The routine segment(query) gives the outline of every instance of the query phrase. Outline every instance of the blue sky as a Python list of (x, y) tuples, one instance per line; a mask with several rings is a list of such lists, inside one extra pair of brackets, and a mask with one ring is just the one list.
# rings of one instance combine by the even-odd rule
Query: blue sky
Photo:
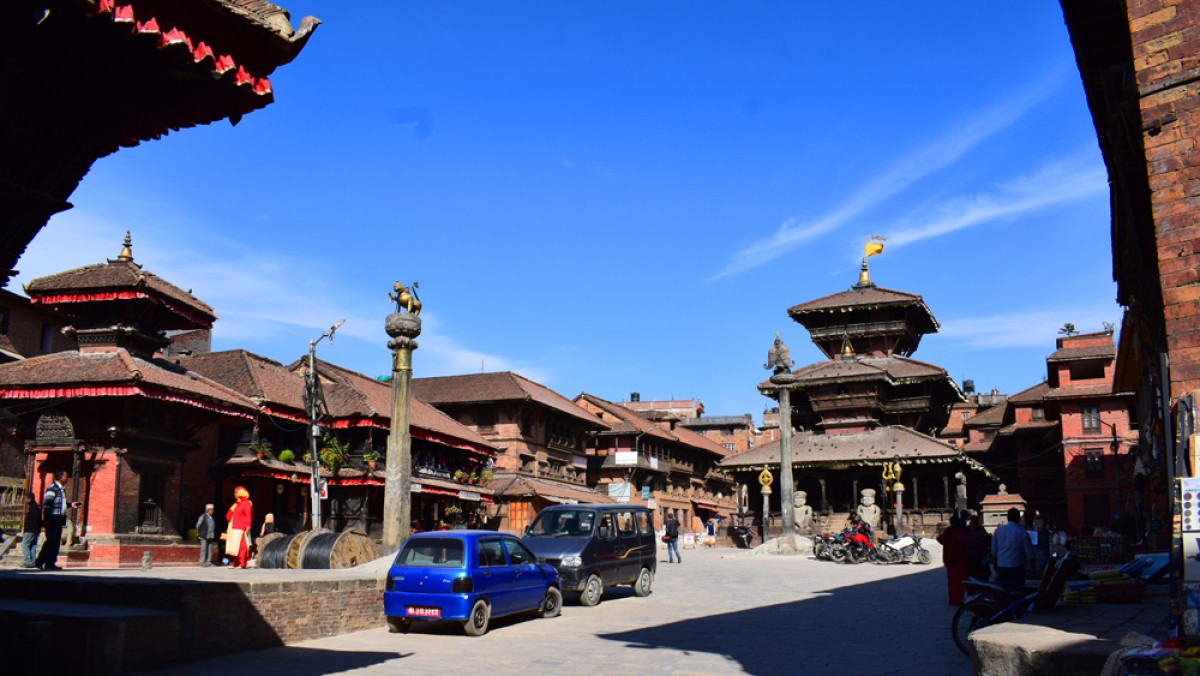
[(1063, 322), (1089, 332), (1120, 319), (1111, 272), (1107, 179), (1058, 3), (911, 3), (537, 2), (285, 2), (296, 24), (309, 13), (324, 21), (298, 59), (271, 76), (277, 102), (239, 122), (187, 129), (100, 160), (71, 198), (76, 208), (53, 218), (20, 261), (16, 282), (115, 256), (129, 228), (137, 261), (215, 306), (214, 349), (244, 348), (287, 363), (338, 318), (348, 320), (319, 356), (375, 376), (391, 368), (383, 326), (392, 281), (419, 281), (425, 329), (414, 362), (417, 377), (512, 369), (572, 397), (583, 390), (605, 398), (701, 398), (709, 415), (753, 414), (758, 421), (769, 401), (757, 393), (767, 349), (779, 331), (799, 366), (822, 358), (786, 308), (853, 285), (864, 240), (876, 233), (890, 238), (871, 268), (878, 285), (921, 294), (941, 324), (913, 357), (943, 366), (956, 381), (1012, 393), (1039, 382)]

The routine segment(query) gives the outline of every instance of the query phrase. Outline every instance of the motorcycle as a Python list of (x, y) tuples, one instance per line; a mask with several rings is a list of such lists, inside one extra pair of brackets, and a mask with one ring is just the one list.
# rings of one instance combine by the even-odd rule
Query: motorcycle
[(879, 561), (883, 563), (896, 563), (917, 562), (921, 564), (929, 564), (933, 560), (929, 551), (921, 546), (921, 538), (917, 536), (905, 535), (895, 539), (879, 543), (877, 548)]

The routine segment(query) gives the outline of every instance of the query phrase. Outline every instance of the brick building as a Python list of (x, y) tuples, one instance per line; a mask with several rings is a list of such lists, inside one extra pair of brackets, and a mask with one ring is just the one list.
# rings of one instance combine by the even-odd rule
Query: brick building
[(609, 428), (599, 418), (548, 388), (512, 372), (500, 372), (412, 379), (413, 395), (437, 408), (479, 435), (499, 450), (494, 463), (492, 484), (498, 507), (498, 528), (520, 534), (540, 509), (550, 504), (566, 502), (611, 502), (606, 492), (596, 492), (589, 486), (587, 446), (589, 435)]
[(654, 421), (645, 414), (583, 392), (573, 402), (593, 414), (609, 427), (591, 435), (587, 444), (589, 484), (608, 487), (610, 496), (617, 500), (650, 505), (659, 511), (658, 524), (664, 523), (668, 515), (676, 516), (685, 530), (700, 531), (709, 519), (725, 519), (737, 510), (735, 485), (730, 474), (718, 466), (719, 461), (732, 453), (726, 447), (674, 420)]
[(760, 435), (750, 414), (745, 414), (741, 416), (714, 416), (682, 419), (679, 424), (686, 428), (701, 434), (724, 448), (730, 453), (742, 452), (755, 447), (759, 440)]
[(1114, 279), (1117, 283), (1117, 301), (1127, 309), (1122, 320), (1115, 370), (1115, 389), (1133, 392), (1138, 441), (1131, 461), (1145, 473), (1137, 488), (1137, 501), (1151, 514), (1170, 514), (1170, 476), (1189, 472), (1183, 452), (1173, 453), (1174, 439), (1194, 435), (1195, 390), (1200, 386), (1200, 212), (1195, 201), (1200, 191), (1200, 156), (1195, 151), (1195, 139), (1200, 133), (1199, 36), (1195, 28), (1200, 19), (1200, 1), (1165, 2), (1158, 0), (1060, 0), (1110, 182)]

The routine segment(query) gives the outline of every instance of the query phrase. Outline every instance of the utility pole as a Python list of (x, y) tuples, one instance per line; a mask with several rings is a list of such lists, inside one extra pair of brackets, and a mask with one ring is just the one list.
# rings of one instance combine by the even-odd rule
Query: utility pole
[(315, 356), (316, 344), (327, 337), (332, 345), (334, 332), (344, 323), (345, 319), (340, 319), (318, 339), (310, 341), (308, 378), (306, 382), (308, 393), (310, 440), (310, 469), (311, 473), (310, 482), (312, 529), (317, 531), (321, 526), (320, 480), (319, 473), (320, 464), (319, 457), (319, 444), (320, 428), (318, 424), (319, 414), (319, 383), (315, 367)]
[(391, 339), (387, 345), (393, 352), (391, 418), (387, 445), (385, 495), (383, 517), (383, 550), (388, 554), (396, 552), (411, 531), (411, 438), (409, 424), (412, 370), (412, 352), (419, 347), (416, 339), (421, 333), (420, 302), (416, 295), (418, 284), (414, 281), (411, 291), (397, 281), (389, 298), (396, 303), (396, 312), (386, 317), (385, 328)]

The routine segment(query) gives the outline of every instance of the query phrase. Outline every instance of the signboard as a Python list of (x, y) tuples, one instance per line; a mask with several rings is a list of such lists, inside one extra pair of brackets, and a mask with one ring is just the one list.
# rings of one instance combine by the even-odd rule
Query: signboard
[(649, 460), (650, 468), (656, 470), (659, 468), (658, 458), (652, 457)]
[(419, 493), (423, 492), (423, 485), (419, 483), (410, 483), (410, 492)]
[(324, 479), (320, 479), (318, 484), (319, 490), (319, 496), (322, 501), (328, 499), (328, 480)]
[(615, 502), (626, 503), (630, 502), (630, 492), (631, 484), (624, 482), (612, 483), (608, 484), (608, 494)]
[(617, 451), (615, 454), (615, 465), (620, 466), (637, 466), (637, 451)]
[(647, 501), (647, 507), (652, 510), (657, 508), (657, 501), (653, 499), (651, 499)]
[(641, 495), (643, 500), (649, 500), (651, 493), (651, 488), (648, 486), (643, 486), (641, 490)]
[(467, 491), (463, 490), (458, 492), (458, 497), (463, 500), (474, 501), (480, 501), (481, 497), (480, 493), (472, 491)]

